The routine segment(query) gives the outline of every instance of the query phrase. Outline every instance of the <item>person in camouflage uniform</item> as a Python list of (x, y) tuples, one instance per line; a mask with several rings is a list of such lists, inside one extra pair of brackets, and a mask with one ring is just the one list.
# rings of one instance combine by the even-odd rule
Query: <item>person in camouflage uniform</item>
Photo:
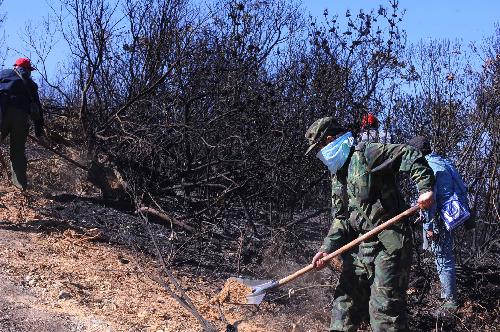
[[(423, 155), (409, 145), (362, 142), (356, 145), (348, 145), (347, 156), (337, 171), (326, 163), (332, 173), (332, 213), (333, 219), (330, 229), (312, 263), (318, 270), (326, 266), (322, 258), (332, 252), (401, 212), (407, 207), (397, 187), (395, 176), (398, 172), (407, 172), (416, 183), (420, 194), (418, 201), (420, 207), (426, 209), (432, 204), (434, 176)], [(373, 331), (407, 331), (406, 292), (411, 261), (411, 230), (408, 223), (401, 222), (393, 225), (351, 251), (342, 255), (342, 270), (338, 285), (334, 294), (330, 331), (356, 331), (359, 325), (369, 318)], [(318, 152), (317, 156), (324, 162), (324, 158), (320, 155), (324, 149), (342, 139), (347, 131), (343, 128), (330, 116), (318, 120), (311, 125), (305, 135), (309, 145), (306, 155), (313, 151)]]

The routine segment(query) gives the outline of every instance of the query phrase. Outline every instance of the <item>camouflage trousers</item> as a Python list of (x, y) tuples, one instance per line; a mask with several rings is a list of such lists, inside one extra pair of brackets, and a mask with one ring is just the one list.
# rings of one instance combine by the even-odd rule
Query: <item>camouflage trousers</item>
[(355, 331), (363, 321), (369, 320), (373, 331), (408, 331), (407, 318), (406, 293), (411, 262), (411, 244), (406, 240), (402, 248), (390, 253), (383, 247), (379, 240), (371, 242), (364, 243), (355, 251), (343, 256), (343, 267), (338, 286), (335, 291), (331, 320), (330, 331)]

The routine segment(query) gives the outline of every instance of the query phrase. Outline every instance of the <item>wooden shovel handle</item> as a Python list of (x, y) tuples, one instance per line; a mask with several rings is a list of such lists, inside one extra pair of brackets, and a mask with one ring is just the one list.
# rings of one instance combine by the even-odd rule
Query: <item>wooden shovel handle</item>
[[(414, 206), (397, 215), (366, 233), (345, 245), (333, 252), (322, 258), (323, 261), (328, 261), (337, 256), (345, 252), (358, 245), (362, 242), (370, 238), (379, 233), (390, 226), (398, 222), (404, 218), (413, 214), (419, 210), (419, 206)], [(304, 274), (314, 269), (313, 264), (310, 264), (288, 276), (283, 278), (278, 281), (278, 286), (281, 286), (289, 282), (294, 280)]]

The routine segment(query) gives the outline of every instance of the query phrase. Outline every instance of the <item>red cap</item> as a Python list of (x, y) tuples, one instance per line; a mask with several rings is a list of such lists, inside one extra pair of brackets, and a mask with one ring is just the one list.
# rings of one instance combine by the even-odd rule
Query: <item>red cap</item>
[(15, 63), (14, 66), (17, 67), (21, 67), (31, 71), (36, 70), (31, 64), (30, 60), (27, 58), (18, 58)]
[(373, 114), (369, 113), (367, 114), (365, 114), (362, 119), (361, 128), (365, 128), (367, 127), (374, 128), (378, 128), (379, 124), (378, 120)]

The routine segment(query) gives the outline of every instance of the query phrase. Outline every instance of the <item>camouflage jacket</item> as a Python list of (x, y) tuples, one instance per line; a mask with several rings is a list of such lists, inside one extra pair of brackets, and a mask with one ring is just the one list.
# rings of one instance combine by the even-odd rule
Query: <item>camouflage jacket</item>
[[(405, 204), (396, 182), (396, 176), (398, 172), (408, 172), (411, 178), (417, 185), (420, 194), (432, 190), (435, 180), (432, 170), (421, 153), (408, 145), (362, 142), (352, 149), (351, 156), (343, 167), (337, 173), (332, 175), (332, 212), (333, 220), (329, 231), (320, 250), (328, 253), (332, 252), (348, 242), (401, 212), (406, 208)], [(408, 236), (409, 225), (403, 221), (379, 233), (378, 238), (387, 251), (392, 252), (403, 247), (404, 236)]]

